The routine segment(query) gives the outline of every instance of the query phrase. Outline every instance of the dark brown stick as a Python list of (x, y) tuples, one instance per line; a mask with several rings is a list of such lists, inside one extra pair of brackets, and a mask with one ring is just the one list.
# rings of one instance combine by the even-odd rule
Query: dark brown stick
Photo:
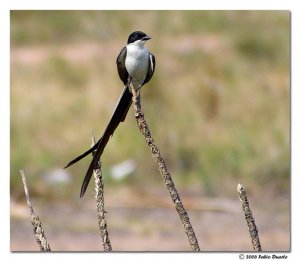
[[(97, 209), (98, 223), (100, 232), (100, 236), (103, 244), (104, 251), (112, 251), (112, 249), (108, 232), (107, 225), (105, 217), (104, 202), (104, 185), (102, 175), (101, 166), (101, 162), (99, 161), (96, 168), (94, 169), (95, 189), (96, 194), (95, 195), (96, 200), (97, 204)], [(94, 146), (95, 142), (95, 138), (92, 132), (92, 146)]]
[(169, 172), (166, 164), (159, 150), (155, 143), (148, 126), (145, 120), (144, 115), (141, 110), (140, 99), (137, 95), (135, 90), (133, 86), (131, 86), (131, 90), (133, 95), (133, 103), (135, 112), (135, 116), (137, 124), (139, 129), (142, 133), (149, 147), (153, 157), (158, 166), (160, 172), (174, 204), (184, 228), (185, 232), (187, 236), (191, 247), (193, 251), (200, 251), (200, 246), (199, 248), (198, 242), (191, 224), (187, 213), (182, 203), (179, 195), (176, 189), (173, 181)]
[(237, 189), (239, 198), (241, 202), (243, 211), (245, 216), (246, 221), (248, 226), (253, 248), (256, 251), (262, 251), (262, 250), (258, 234), (258, 232), (252, 212), (250, 208), (246, 193), (246, 191), (243, 186), (242, 184), (238, 184)]
[(35, 215), (30, 199), (27, 185), (24, 171), (22, 170), (20, 170), (21, 175), (23, 183), (26, 199), (30, 214), (31, 218), (31, 222), (33, 226), (33, 231), (36, 238), (36, 240), (39, 246), (41, 251), (51, 251), (50, 246), (48, 243), (47, 239), (46, 239), (44, 231), (42, 227), (41, 222), (38, 216)]

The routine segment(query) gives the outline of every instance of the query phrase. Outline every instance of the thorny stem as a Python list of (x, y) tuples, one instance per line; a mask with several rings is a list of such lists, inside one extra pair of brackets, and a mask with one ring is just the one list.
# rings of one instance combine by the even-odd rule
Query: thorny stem
[(156, 145), (149, 128), (144, 117), (144, 115), (141, 110), (140, 98), (137, 94), (133, 86), (131, 84), (131, 89), (133, 96), (133, 103), (135, 111), (135, 116), (139, 130), (141, 131), (149, 147), (153, 157), (158, 166), (158, 168), (161, 174), (165, 184), (177, 211), (181, 221), (184, 227), (185, 232), (187, 236), (191, 247), (193, 251), (200, 251), (200, 246), (199, 248), (198, 242), (191, 224), (187, 213), (182, 203), (179, 195), (176, 189), (170, 173), (169, 172), (166, 164), (160, 152), (158, 147)]
[(33, 226), (33, 231), (36, 238), (36, 240), (39, 246), (41, 251), (51, 251), (50, 246), (46, 238), (45, 233), (42, 227), (41, 222), (38, 216), (35, 215), (31, 202), (29, 195), (28, 189), (26, 181), (25, 174), (24, 170), (20, 170), (21, 175), (23, 183), (26, 199), (30, 214), (31, 218), (31, 222)]
[[(112, 251), (112, 247), (111, 245), (107, 227), (106, 218), (105, 220), (104, 199), (104, 185), (102, 175), (101, 166), (101, 162), (99, 161), (95, 169), (94, 168), (95, 188), (95, 192), (96, 192), (95, 196), (97, 204), (97, 209), (98, 223), (100, 232), (100, 236), (103, 244), (104, 251)], [(92, 132), (92, 146), (94, 146), (95, 142), (95, 138)]]
[(255, 221), (250, 208), (246, 193), (246, 191), (243, 186), (242, 184), (238, 184), (237, 189), (239, 198), (241, 202), (243, 211), (245, 216), (246, 221), (248, 226), (253, 248), (256, 251), (262, 251), (262, 250), (258, 234), (258, 230), (256, 226)]

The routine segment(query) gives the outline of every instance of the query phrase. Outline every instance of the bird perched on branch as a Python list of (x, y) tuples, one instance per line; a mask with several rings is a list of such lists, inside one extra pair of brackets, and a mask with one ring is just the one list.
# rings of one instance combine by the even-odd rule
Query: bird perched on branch
[(117, 104), (113, 114), (102, 136), (96, 144), (91, 148), (68, 163), (68, 164), (65, 168), (69, 167), (86, 156), (93, 152), (94, 155), (87, 171), (81, 188), (80, 197), (83, 197), (92, 175), (93, 171), (97, 164), (105, 148), (110, 137), (118, 126), (120, 122), (123, 122), (132, 103), (132, 94), (130, 90), (130, 84), (132, 84), (135, 90), (139, 93), (142, 86), (148, 82), (149, 82), (153, 75), (155, 68), (155, 56), (149, 52), (145, 46), (146, 41), (150, 40), (151, 37), (140, 31), (135, 31), (129, 35), (127, 45), (121, 49), (116, 61), (118, 73), (125, 86)]

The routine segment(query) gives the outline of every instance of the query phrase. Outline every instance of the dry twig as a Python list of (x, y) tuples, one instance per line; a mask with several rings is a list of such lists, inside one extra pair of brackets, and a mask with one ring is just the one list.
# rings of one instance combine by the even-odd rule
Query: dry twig
[(262, 251), (262, 250), (258, 234), (258, 232), (252, 212), (250, 208), (246, 193), (246, 191), (243, 186), (242, 184), (238, 184), (237, 189), (239, 198), (242, 204), (242, 207), (245, 217), (249, 230), (250, 235), (253, 247), (254, 250), (257, 251)]
[[(94, 169), (95, 187), (95, 192), (96, 192), (95, 196), (97, 203), (97, 210), (98, 222), (100, 233), (101, 238), (103, 245), (104, 251), (112, 251), (112, 249), (109, 236), (108, 234), (107, 225), (105, 217), (104, 202), (104, 187), (101, 169), (101, 162), (99, 161), (96, 168)], [(95, 138), (92, 132), (92, 146), (94, 146), (95, 142)]]
[(200, 251), (200, 246), (199, 248), (198, 242), (191, 224), (187, 213), (182, 203), (179, 195), (176, 189), (173, 181), (169, 172), (166, 164), (158, 148), (155, 143), (148, 126), (145, 120), (144, 115), (141, 110), (140, 99), (135, 90), (133, 86), (131, 86), (131, 90), (133, 95), (133, 103), (135, 112), (135, 116), (139, 130), (141, 131), (149, 147), (153, 157), (158, 166), (160, 172), (174, 204), (184, 228), (185, 232), (187, 236), (191, 247), (193, 251)]
[(30, 212), (31, 220), (33, 227), (33, 231), (35, 235), (36, 239), (41, 251), (51, 251), (50, 247), (46, 238), (45, 235), (44, 231), (42, 227), (41, 222), (38, 216), (35, 215), (30, 199), (27, 184), (26, 182), (24, 170), (20, 170), (21, 175), (23, 183), (25, 193), (28, 207)]

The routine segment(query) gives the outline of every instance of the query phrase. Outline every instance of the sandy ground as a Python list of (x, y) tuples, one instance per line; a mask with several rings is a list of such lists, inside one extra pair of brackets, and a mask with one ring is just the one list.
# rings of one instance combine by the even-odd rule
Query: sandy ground
[[(157, 193), (151, 195), (140, 192), (133, 193), (129, 188), (123, 188), (116, 194), (112, 189), (108, 189), (106, 199), (106, 215), (111, 243), (114, 251), (191, 251), (181, 223), (177, 214), (168, 199), (168, 195)], [(248, 231), (238, 198), (203, 198), (183, 193), (182, 200), (186, 207), (202, 251), (253, 251)], [(65, 202), (55, 203), (41, 202), (33, 198), (36, 213), (40, 216), (48, 240), (53, 251), (102, 251), (103, 249), (98, 231), (94, 200), (90, 192), (85, 198), (73, 205)], [(263, 250), (268, 251), (290, 251), (290, 224), (289, 201), (285, 196), (271, 199), (274, 204), (268, 204), (261, 200), (249, 199), (259, 232), (260, 239)], [(11, 201), (11, 251), (38, 251), (39, 249), (35, 241), (26, 204)]]

